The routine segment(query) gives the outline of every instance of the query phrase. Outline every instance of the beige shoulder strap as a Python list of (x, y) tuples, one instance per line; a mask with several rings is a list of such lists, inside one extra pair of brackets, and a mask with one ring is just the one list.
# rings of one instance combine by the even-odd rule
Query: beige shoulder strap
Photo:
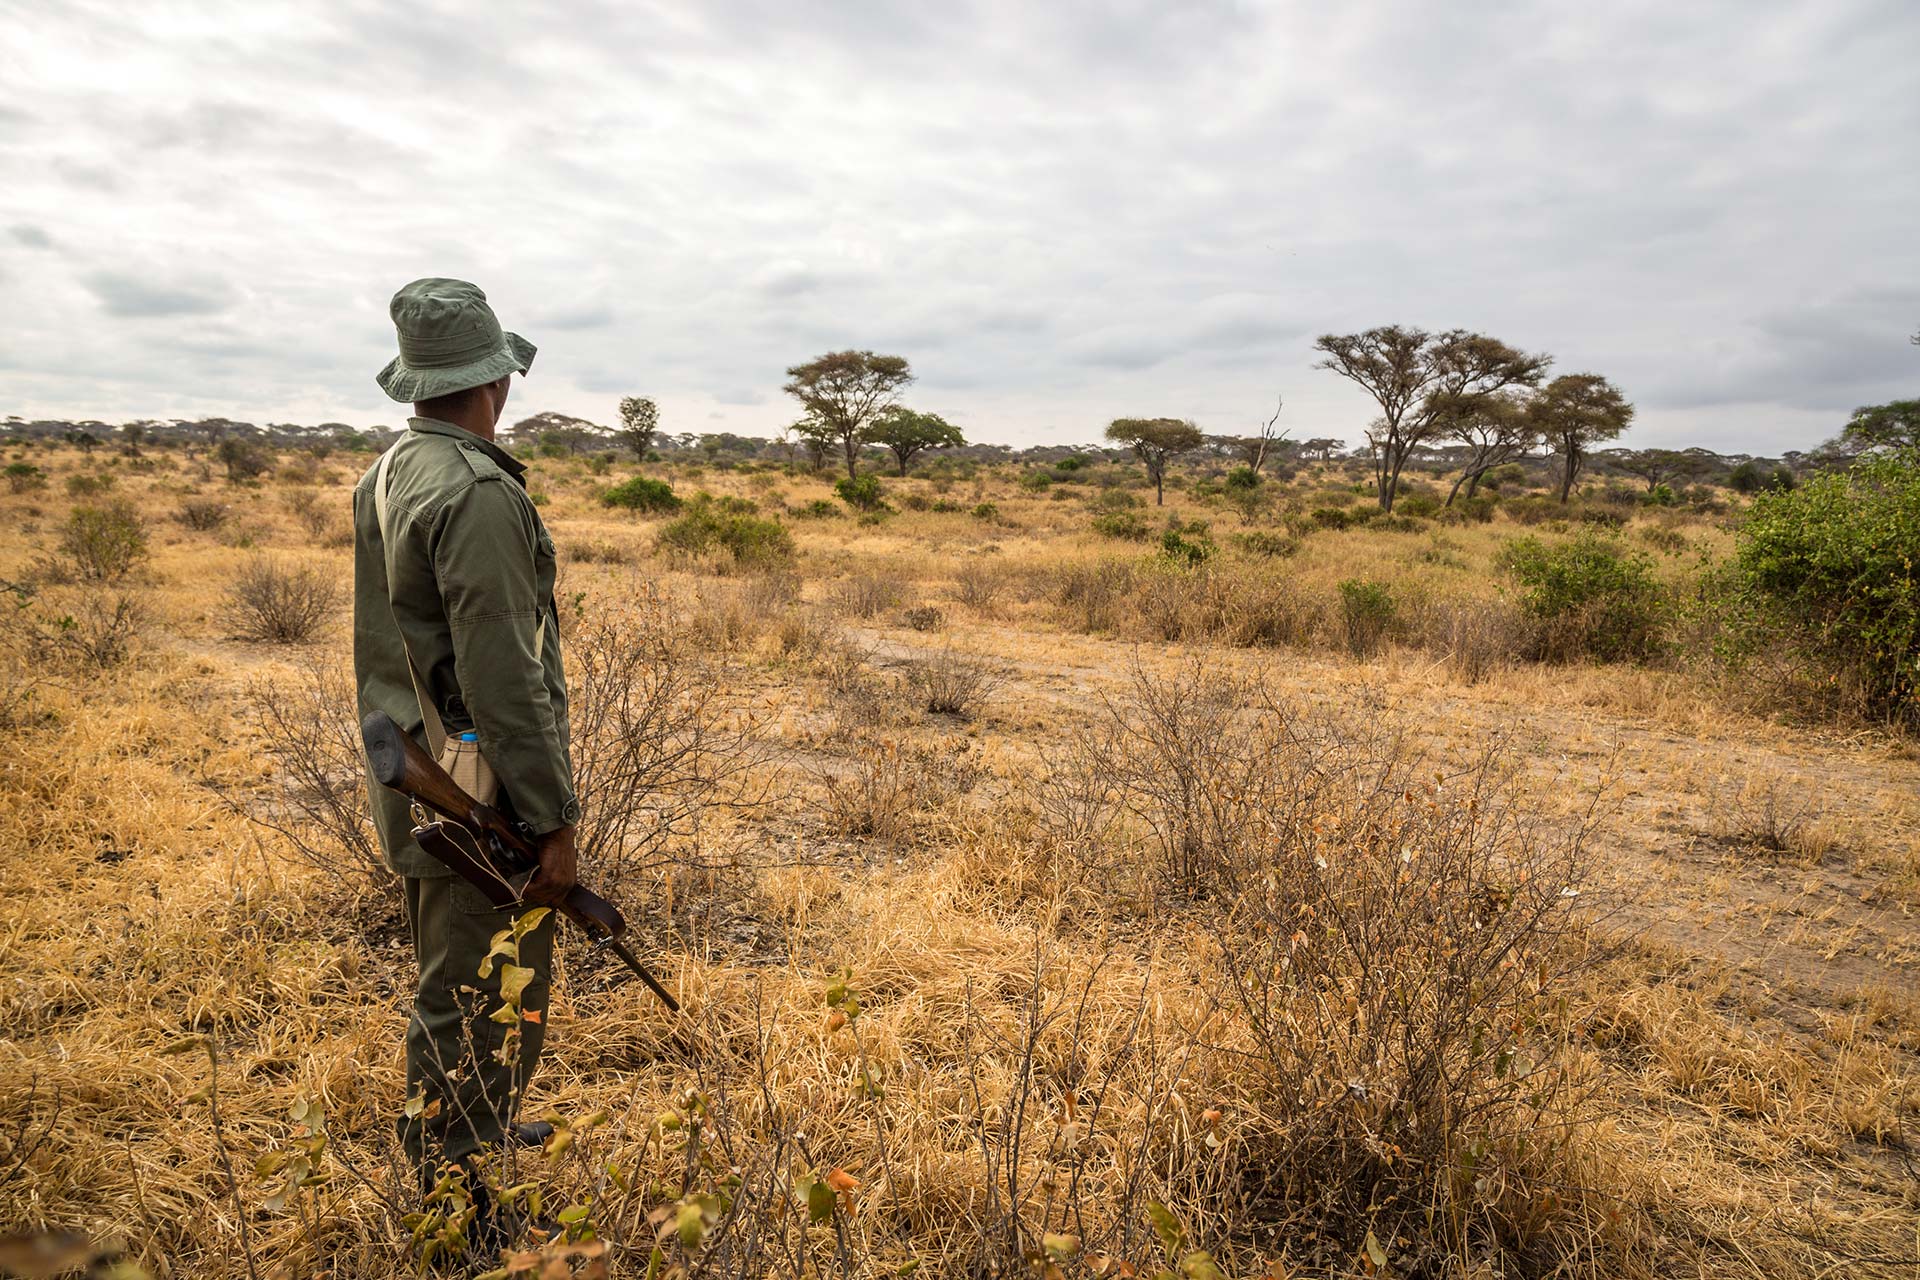
[[(406, 656), (409, 675), (420, 709), (429, 752), (437, 759), (443, 758), (447, 736), (444, 725), (427, 690), (427, 682), (417, 666), (396, 621), (396, 627)], [(399, 445), (398, 440), (384, 451), (376, 468), (373, 490), (377, 524), (381, 535), (383, 556), (387, 564), (389, 588), (392, 580), (393, 548), (389, 533), (387, 490), (389, 462)], [(538, 619), (534, 648), (536, 662), (543, 659), (546, 616), (541, 613)]]

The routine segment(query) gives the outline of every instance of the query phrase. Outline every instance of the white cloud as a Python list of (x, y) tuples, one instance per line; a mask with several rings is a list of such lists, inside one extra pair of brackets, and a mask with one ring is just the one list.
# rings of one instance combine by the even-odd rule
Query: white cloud
[[(517, 403), (611, 421), (619, 393), (654, 394), (669, 428), (721, 411), (730, 430), (772, 433), (793, 414), (779, 390), (785, 367), (829, 348), (878, 346), (913, 358), (922, 401), (988, 439), (1090, 439), (1117, 413), (1193, 413), (1226, 430), (1257, 418), (1280, 390), (1296, 435), (1356, 435), (1371, 411), (1357, 391), (1313, 366), (1312, 334), (1389, 322), (1477, 328), (1615, 378), (1642, 407), (1633, 441), (1783, 450), (1829, 435), (1849, 408), (1920, 387), (1920, 238), (1912, 234), (1920, 103), (1907, 89), (1920, 12), (1904, 0), (1570, 6), (1534, 0), (1500, 6), (1090, 3), (832, 4), (536, 3), (504, 30), (454, 3), (205, 3), (188, 9), (0, 2), (9, 30), (10, 74), (0, 86), (0, 293), (32, 303), (0, 307), (0, 396), (7, 412), (124, 417), (199, 410), (262, 420), (393, 420), (371, 377), (391, 352), (386, 299), (401, 282), (430, 273), (472, 277), (542, 354)], [(89, 365), (70, 363), (74, 332), (90, 334)]]

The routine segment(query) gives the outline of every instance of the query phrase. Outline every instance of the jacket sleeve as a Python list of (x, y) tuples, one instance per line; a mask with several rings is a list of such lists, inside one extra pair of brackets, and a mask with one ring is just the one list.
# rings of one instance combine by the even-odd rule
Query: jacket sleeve
[(567, 746), (535, 647), (540, 614), (536, 575), (537, 532), (531, 508), (508, 480), (478, 480), (446, 505), (433, 550), (434, 568), (451, 634), (456, 677), (482, 752), (511, 798), (517, 815), (540, 835), (578, 819)]

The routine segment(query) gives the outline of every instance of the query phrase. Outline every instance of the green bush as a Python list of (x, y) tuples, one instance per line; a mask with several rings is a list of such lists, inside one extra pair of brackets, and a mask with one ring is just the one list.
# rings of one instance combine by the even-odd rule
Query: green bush
[(71, 559), (78, 578), (91, 582), (113, 582), (125, 577), (148, 553), (144, 523), (129, 503), (118, 501), (104, 508), (78, 507), (71, 512), (62, 532), (61, 549)]
[(1260, 476), (1249, 466), (1242, 465), (1229, 469), (1223, 482), (1228, 490), (1242, 491), (1251, 491), (1257, 489), (1261, 482)]
[(45, 472), (40, 468), (24, 461), (9, 462), (4, 471), (10, 492), (17, 494), (45, 487)]
[(65, 484), (66, 491), (70, 496), (79, 497), (95, 496), (112, 490), (117, 478), (108, 472), (95, 475), (73, 474), (66, 477)]
[(1377, 651), (1393, 622), (1397, 611), (1396, 601), (1386, 584), (1360, 579), (1347, 579), (1338, 584), (1345, 641), (1350, 652), (1357, 657), (1366, 657)]
[(1412, 518), (1432, 518), (1443, 508), (1441, 500), (1428, 493), (1414, 493), (1396, 501), (1394, 514)]
[(1732, 628), (1736, 643), (1772, 636), (1816, 659), (1856, 672), (1872, 709), (1910, 723), (1920, 718), (1920, 450), (1859, 461), (1850, 472), (1819, 475), (1797, 489), (1777, 489), (1759, 496), (1739, 531), (1732, 572), (1738, 626)]
[(1754, 460), (1747, 460), (1734, 467), (1728, 477), (1728, 485), (1738, 492), (1745, 494), (1755, 494), (1772, 490), (1793, 490), (1797, 485), (1797, 478), (1794, 472), (1783, 466), (1775, 466)]
[(859, 512), (876, 512), (888, 509), (879, 477), (870, 474), (841, 479), (835, 486), (835, 492), (849, 508)]
[(1085, 460), (1078, 456), (1070, 456), (1054, 463), (1054, 470), (1071, 472), (1080, 470), (1085, 464)]
[(1672, 507), (1676, 501), (1676, 494), (1670, 485), (1663, 483), (1655, 484), (1641, 499), (1644, 505), (1659, 507)]
[(1507, 544), (1503, 562), (1522, 587), (1521, 611), (1542, 624), (1541, 656), (1553, 662), (1588, 657), (1609, 661), (1651, 658), (1660, 651), (1667, 609), (1664, 593), (1654, 576), (1651, 558), (1597, 532), (1586, 530), (1567, 542), (1549, 544), (1529, 535)]
[(1127, 541), (1146, 541), (1151, 535), (1151, 527), (1143, 517), (1131, 511), (1111, 511), (1095, 517), (1091, 524), (1095, 531), (1105, 536)]
[(995, 503), (987, 501), (978, 504), (971, 509), (970, 514), (976, 519), (989, 522), (999, 520), (999, 511)]
[(604, 490), (600, 501), (606, 506), (645, 512), (672, 512), (681, 509), (682, 503), (668, 482), (641, 476), (637, 476)]
[(684, 513), (661, 528), (656, 543), (663, 552), (698, 555), (725, 550), (737, 565), (744, 567), (770, 567), (790, 561), (795, 551), (791, 532), (778, 521), (756, 516), (754, 504), (739, 498), (717, 498), (702, 492), (686, 505)]
[(806, 519), (835, 519), (843, 517), (841, 509), (826, 499), (815, 499), (789, 513), (795, 518)]
[(1194, 566), (1204, 563), (1216, 553), (1217, 547), (1208, 534), (1204, 524), (1184, 527), (1169, 527), (1163, 531), (1160, 542), (1162, 555), (1180, 564)]

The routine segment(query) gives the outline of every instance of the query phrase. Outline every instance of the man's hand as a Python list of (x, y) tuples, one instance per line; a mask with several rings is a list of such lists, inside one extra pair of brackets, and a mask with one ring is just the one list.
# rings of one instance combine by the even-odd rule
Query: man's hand
[(577, 882), (577, 869), (574, 826), (567, 825), (539, 837), (537, 843), (538, 869), (524, 891), (524, 898), (551, 906), (559, 904)]

